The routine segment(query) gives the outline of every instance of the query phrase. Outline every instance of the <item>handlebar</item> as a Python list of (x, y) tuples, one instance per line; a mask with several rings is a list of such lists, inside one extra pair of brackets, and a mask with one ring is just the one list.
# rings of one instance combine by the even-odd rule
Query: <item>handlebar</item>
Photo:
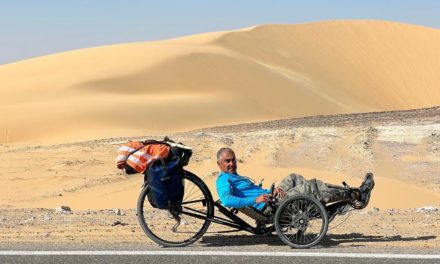
[(270, 195), (269, 200), (267, 204), (269, 205), (273, 205), (276, 204), (277, 200), (277, 199), (274, 195), (275, 184), (274, 182), (271, 186), (270, 191)]
[(270, 190), (270, 193), (273, 197), (275, 187), (275, 183), (272, 183)]

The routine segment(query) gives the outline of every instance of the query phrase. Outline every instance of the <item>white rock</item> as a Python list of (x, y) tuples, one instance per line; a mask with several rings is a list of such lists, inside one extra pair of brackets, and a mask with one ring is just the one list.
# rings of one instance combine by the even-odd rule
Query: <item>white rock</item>
[(124, 213), (123, 211), (119, 209), (115, 209), (114, 212), (115, 214), (121, 216), (125, 215), (125, 211)]
[(37, 219), (36, 218), (36, 217), (33, 216), (31, 217), (30, 218), (25, 220), (25, 222), (31, 222)]
[(44, 214), (44, 220), (47, 221), (51, 220), (52, 219), (50, 215), (46, 214), (45, 216)]
[(437, 212), (439, 209), (435, 207), (431, 206), (426, 206), (418, 208), (417, 207), (416, 212)]
[(57, 213), (59, 213), (70, 214), (71, 212), (71, 208), (67, 206), (61, 206), (59, 207), (58, 207), (55, 209)]
[(369, 212), (370, 213), (376, 213), (380, 211), (380, 210), (381, 209), (374, 207), (370, 209)]

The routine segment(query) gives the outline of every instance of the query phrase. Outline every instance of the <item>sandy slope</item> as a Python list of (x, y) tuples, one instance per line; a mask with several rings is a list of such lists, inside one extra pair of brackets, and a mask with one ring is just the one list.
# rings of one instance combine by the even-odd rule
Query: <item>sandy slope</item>
[[(298, 122), (287, 120), (244, 126), (213, 128), (169, 135), (193, 147), (194, 154), (187, 169), (202, 177), (216, 198), (215, 184), (217, 169), (215, 162), (215, 152), (219, 147), (230, 146), (236, 150), (239, 161), (239, 172), (253, 178), (258, 182), (264, 177), (263, 186), (269, 187), (272, 182), (278, 182), (290, 172), (298, 172), (309, 178), (317, 178), (330, 183), (340, 184), (343, 179), (353, 186), (358, 186), (365, 171), (375, 172), (376, 185), (369, 207), (361, 211), (354, 211), (350, 215), (337, 217), (330, 225), (328, 235), (320, 245), (327, 247), (349, 248), (376, 247), (395, 248), (399, 247), (436, 250), (440, 247), (439, 212), (415, 209), (424, 206), (433, 206), (440, 208), (440, 183), (438, 175), (440, 160), (440, 121), (437, 108), (433, 110), (375, 114), (359, 115), (350, 123), (345, 122), (354, 116), (311, 117)], [(124, 175), (115, 168), (114, 159), (117, 147), (129, 138), (111, 138), (102, 140), (50, 145), (22, 144), (0, 144), (0, 244), (4, 246), (13, 243), (71, 243), (81, 245), (88, 243), (98, 244), (131, 243), (154, 244), (142, 231), (137, 222), (135, 206), (143, 179), (141, 175)], [(226, 246), (261, 245), (277, 248), (284, 245), (275, 237), (257, 237), (244, 233), (221, 235), (216, 232), (227, 229), (223, 226), (212, 224), (206, 236), (195, 245), (210, 247)], [(73, 210), (73, 214), (58, 214), (53, 208), (66, 204)], [(142, 137), (160, 139), (161, 135), (151, 135)], [(122, 214), (116, 214), (113, 208), (122, 208)], [(319, 122), (333, 125), (318, 126)]]
[[(424, 111), (398, 112), (376, 114), (378, 118), (371, 118), (373, 114), (356, 115), (356, 121), (351, 124), (344, 123), (349, 116), (312, 117), (299, 123), (292, 122), (287, 127), (284, 121), (259, 123), (259, 129), (241, 127), (219, 128), (170, 134), (172, 138), (193, 147), (194, 154), (187, 169), (195, 173), (204, 180), (216, 199), (215, 180), (218, 171), (215, 154), (220, 147), (229, 146), (235, 149), (238, 159), (239, 172), (259, 182), (264, 177), (264, 187), (268, 188), (272, 182), (278, 183), (291, 172), (300, 173), (309, 179), (316, 178), (328, 183), (339, 184), (345, 181), (352, 186), (359, 186), (364, 174), (369, 171), (374, 172), (377, 184), (370, 205), (381, 209), (400, 208), (405, 209), (426, 206), (440, 206), (440, 122), (438, 109)], [(19, 144), (0, 145), (0, 208), (53, 208), (65, 204), (76, 210), (115, 208), (135, 208), (143, 180), (142, 175), (126, 175), (116, 169), (114, 160), (118, 146), (129, 138), (110, 138), (101, 140), (51, 145)], [(151, 134), (141, 137), (160, 139), (163, 135)], [(303, 126), (322, 122), (335, 124), (320, 126)], [(387, 120), (381, 122), (379, 116)]]
[[(417, 209), (426, 206), (440, 207), (440, 180), (438, 176), (440, 160), (440, 108), (424, 110), (386, 113), (311, 117), (303, 119), (274, 121), (256, 124), (214, 128), (170, 134), (171, 138), (193, 146), (194, 154), (187, 169), (202, 177), (216, 199), (215, 182), (218, 170), (215, 161), (215, 153), (219, 147), (230, 146), (236, 150), (240, 174), (250, 176), (257, 182), (264, 178), (263, 187), (269, 187), (272, 182), (280, 182), (283, 177), (292, 172), (300, 173), (309, 178), (317, 178), (329, 183), (339, 184), (343, 181), (357, 187), (366, 171), (375, 172), (376, 185), (369, 206), (365, 210), (352, 212), (349, 218), (339, 217), (331, 223), (328, 235), (321, 244), (325, 247), (394, 247), (438, 249), (440, 245), (439, 212)], [(59, 144), (0, 144), (0, 244), (31, 242), (42, 243), (111, 243), (118, 241), (123, 243), (142, 242), (145, 246), (154, 244), (143, 233), (137, 223), (135, 208), (143, 179), (142, 175), (125, 175), (115, 168), (114, 160), (118, 146), (129, 138), (111, 138), (91, 141)], [(213, 224), (204, 238), (196, 245), (205, 246), (218, 246), (262, 243), (277, 247), (282, 245), (277, 238), (248, 237), (242, 233), (224, 236), (216, 234), (226, 228)], [(59, 214), (53, 209), (61, 205), (70, 206), (73, 214)], [(141, 138), (162, 138), (159, 134), (150, 134)], [(123, 215), (117, 215), (113, 208), (122, 208)]]
[(193, 128), (310, 115), (406, 109), (440, 105), (440, 49), (440, 30), (384, 21), (329, 21), (316, 23), (295, 25), (266, 25), (228, 32), (217, 32), (163, 41), (125, 44), (72, 51), (0, 66), (0, 110), (3, 114), (0, 118), (0, 142), (12, 142), (34, 140), (63, 142), (114, 136), (140, 135), (150, 131), (179, 131)]

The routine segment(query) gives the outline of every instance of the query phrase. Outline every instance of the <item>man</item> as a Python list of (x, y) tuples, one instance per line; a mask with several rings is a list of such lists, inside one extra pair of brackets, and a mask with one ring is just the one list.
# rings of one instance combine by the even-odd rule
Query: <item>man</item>
[[(258, 210), (263, 211), (271, 196), (270, 191), (262, 188), (254, 183), (252, 179), (242, 176), (237, 173), (237, 164), (234, 151), (230, 148), (221, 148), (217, 153), (217, 163), (221, 171), (216, 182), (217, 193), (222, 204), (227, 207), (239, 208), (247, 206), (252, 206)], [(311, 195), (320, 200), (323, 204), (341, 201), (350, 201), (354, 204), (357, 204), (356, 208), (362, 208), (368, 203), (371, 192), (374, 186), (373, 174), (368, 172), (363, 182), (359, 188), (347, 188), (335, 185), (327, 184), (315, 179), (310, 180), (306, 180), (301, 175), (293, 173), (286, 177), (282, 181), (274, 190), (274, 196), (281, 198), (299, 194)]]

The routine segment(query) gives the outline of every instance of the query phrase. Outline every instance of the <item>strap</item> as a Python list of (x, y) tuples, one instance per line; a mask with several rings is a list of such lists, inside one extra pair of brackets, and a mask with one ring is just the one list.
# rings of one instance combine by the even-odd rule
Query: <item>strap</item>
[(127, 155), (127, 159), (126, 159), (127, 161), (129, 157), (136, 152), (146, 146), (144, 145), (142, 146), (141, 147), (137, 149), (132, 152), (131, 152)]
[[(141, 141), (142, 145), (141, 147), (137, 149), (132, 152), (131, 151), (127, 157), (127, 161), (129, 157), (136, 152), (141, 149), (148, 145), (155, 144), (165, 144), (169, 145), (170, 144), (164, 141), (159, 141), (153, 139), (149, 140)], [(161, 162), (164, 163), (164, 161)]]

